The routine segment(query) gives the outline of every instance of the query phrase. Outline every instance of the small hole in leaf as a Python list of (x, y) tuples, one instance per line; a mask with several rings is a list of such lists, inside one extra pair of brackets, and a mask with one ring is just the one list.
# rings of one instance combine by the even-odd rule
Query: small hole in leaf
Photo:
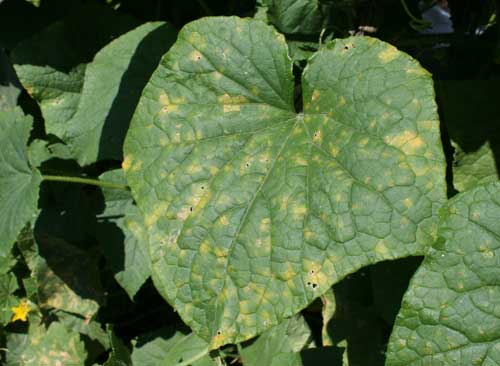
[(315, 271), (311, 269), (309, 273), (311, 274), (309, 275), (313, 275), (315, 272)]
[(345, 45), (347, 46), (344, 46), (344, 49), (347, 50), (349, 49), (349, 46)]
[(194, 207), (190, 206), (189, 211), (192, 212), (193, 212), (193, 208)]
[(206, 188), (203, 186), (201, 186), (201, 190), (204, 190)]
[(307, 286), (311, 286), (311, 282), (307, 282)]
[(312, 288), (315, 289), (318, 285), (319, 284), (313, 283), (312, 284)]
[(217, 335), (221, 335), (221, 331), (217, 331)]
[(247, 161), (246, 166), (247, 167), (249, 167), (249, 163)]

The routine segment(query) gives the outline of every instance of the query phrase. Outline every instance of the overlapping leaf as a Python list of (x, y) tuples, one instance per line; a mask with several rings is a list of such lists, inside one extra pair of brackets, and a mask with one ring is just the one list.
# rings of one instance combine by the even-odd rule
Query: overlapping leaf
[[(141, 286), (149, 277), (151, 273), (149, 255), (147, 245), (147, 233), (145, 229), (143, 215), (134, 203), (130, 192), (113, 189), (103, 189), (106, 202), (106, 207), (104, 212), (98, 216), (97, 237), (101, 244), (102, 250), (115, 274), (116, 280), (127, 292), (132, 299)], [(126, 181), (122, 170), (113, 170), (100, 176), (101, 180), (125, 185)]]
[(346, 275), (365, 265), (382, 260), (422, 253), (434, 239), (437, 228), (435, 214), (445, 198), (444, 166), (431, 78), (413, 59), (387, 44), (374, 39), (361, 37), (338, 40), (319, 51), (310, 61), (302, 78), (304, 113), (294, 112), (292, 66), (283, 37), (261, 22), (234, 18), (208, 18), (191, 23), (182, 30), (176, 43), (163, 59), (144, 91), (126, 140), (123, 168), (149, 229), (153, 279), (158, 288), (196, 333), (210, 341), (212, 348), (231, 342), (239, 342), (260, 333), (300, 310)]
[(28, 140), (32, 126), (32, 118), (25, 115), (19, 107), (9, 111), (0, 111), (0, 154), (0, 208), (1, 212), (0, 219), (0, 256), (4, 257), (10, 254), (12, 246), (25, 224), (35, 216), (37, 209), (37, 205), (39, 186), (42, 178), (38, 170), (30, 166), (27, 145)]
[[(72, 13), (67, 17), (52, 24), (36, 35), (20, 43), (13, 51), (11, 56), (21, 83), (31, 96), (39, 103), (45, 122), (46, 132), (57, 136), (63, 139), (67, 138), (68, 122), (76, 112), (83, 86), (86, 64), (90, 62), (97, 51), (114, 38), (135, 27), (139, 23), (129, 16), (121, 15), (106, 7), (93, 5), (75, 7)], [(92, 19), (92, 26), (89, 26), (89, 19)]]
[(109, 159), (122, 160), (122, 150), (124, 137), (143, 88), (163, 55), (175, 40), (176, 34), (175, 29), (162, 21), (144, 24), (113, 41), (103, 48), (86, 68), (83, 87), (77, 109), (72, 119), (68, 121), (67, 134), (67, 139), (76, 157), (81, 165), (86, 165), (102, 159)]
[(12, 334), (8, 336), (8, 342), (7, 365), (38, 366), (53, 366), (57, 365), (72, 366), (84, 366), (87, 353), (78, 333), (69, 332), (61, 323), (53, 322), (46, 330), (43, 324), (31, 324), (28, 335), (22, 335)]
[(500, 232), (498, 224), (500, 220), (500, 183), (492, 183), (469, 190), (455, 197), (442, 209), (439, 233), (440, 238), (415, 275), (406, 294), (389, 343), (386, 366), (400, 366), (427, 365), (431, 366), (474, 365), (496, 365), (500, 363), (500, 310), (498, 306), (500, 299)]

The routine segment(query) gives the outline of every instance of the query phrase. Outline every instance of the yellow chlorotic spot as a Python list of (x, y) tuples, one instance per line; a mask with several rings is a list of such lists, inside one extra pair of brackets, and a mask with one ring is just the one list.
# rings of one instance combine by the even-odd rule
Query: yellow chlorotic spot
[(239, 112), (240, 110), (240, 106), (238, 105), (231, 105), (225, 104), (224, 103), (223, 108), (224, 113), (233, 112)]
[(152, 226), (160, 218), (163, 213), (165, 213), (168, 207), (168, 204), (160, 204), (155, 208), (151, 214), (146, 215), (145, 220), (145, 225), (148, 227)]
[(372, 129), (376, 127), (376, 122), (377, 121), (374, 120), (370, 121), (369, 126), (370, 129)]
[(267, 163), (271, 160), (270, 157), (269, 153), (265, 153), (260, 155), (259, 160), (262, 163)]
[(251, 93), (256, 96), (260, 94), (260, 91), (258, 87), (254, 86), (251, 89)]
[(13, 313), (12, 320), (10, 321), (14, 322), (18, 320), (24, 321), (25, 322), (27, 321), (28, 313), (29, 313), (31, 309), (29, 305), (27, 300), (22, 300), (17, 307), (12, 307), (11, 309)]
[(378, 57), (383, 63), (387, 63), (393, 60), (398, 56), (398, 52), (396, 48), (391, 46), (388, 46), (385, 50), (381, 51), (378, 55)]
[(214, 166), (210, 166), (209, 169), (211, 175), (215, 175), (219, 170), (219, 168), (217, 166), (213, 165)]
[(429, 130), (433, 128), (436, 125), (435, 121), (429, 120), (423, 120), (421, 121), (417, 121), (417, 124), (420, 128)]
[(230, 95), (226, 93), (219, 97), (218, 98), (218, 102), (221, 104), (242, 104), (247, 102), (247, 99), (243, 96), (230, 96)]
[(33, 95), (35, 91), (33, 87), (27, 87), (25, 88), (27, 92), (30, 96), (34, 96)]
[(360, 140), (358, 144), (360, 147), (364, 147), (368, 144), (369, 140), (369, 138), (364, 138)]
[(400, 222), (401, 225), (405, 225), (409, 223), (409, 222), (408, 218), (404, 217), (401, 217)]
[(191, 32), (187, 37), (188, 42), (195, 45), (200, 48), (204, 48), (206, 45), (206, 40), (204, 36), (197, 32)]
[(265, 232), (269, 231), (270, 220), (269, 218), (265, 218), (261, 220), (260, 226), (259, 228), (261, 232)]
[(218, 71), (214, 71), (212, 74), (214, 79), (216, 80), (220, 80), (221, 79), (223, 75), (219, 72)]
[(375, 252), (382, 255), (386, 254), (388, 251), (388, 250), (384, 242), (383, 241), (379, 241), (376, 245), (375, 248)]
[(176, 217), (180, 220), (186, 220), (189, 215), (192, 211), (193, 208), (191, 207), (184, 207), (177, 213)]
[(424, 146), (425, 144), (422, 138), (417, 135), (416, 132), (410, 131), (405, 131), (401, 133), (396, 135), (384, 137), (384, 141), (388, 144), (403, 149), (407, 153), (414, 153), (418, 149)]
[(342, 106), (346, 104), (346, 100), (344, 96), (341, 96), (339, 99), (339, 103), (338, 101), (339, 106)]
[(297, 157), (295, 160), (295, 164), (299, 165), (300, 166), (305, 166), (307, 165), (307, 161), (302, 157)]
[(480, 219), (480, 212), (474, 211), (471, 215), (472, 219), (476, 220)]
[(132, 171), (137, 172), (135, 171), (139, 171), (142, 166), (143, 162), (142, 160), (138, 160), (135, 164), (132, 165), (131, 170)]
[(420, 67), (413, 67), (415, 68), (410, 68), (406, 69), (406, 73), (409, 74), (417, 75), (421, 76), (428, 75), (430, 74), (424, 69)]
[(312, 94), (311, 99), (313, 101), (315, 101), (319, 99), (320, 95), (321, 94), (319, 90), (314, 90)]
[(132, 161), (132, 156), (128, 155), (126, 155), (122, 163), (122, 168), (125, 172), (126, 171), (130, 168)]
[(190, 58), (192, 61), (197, 62), (201, 60), (202, 56), (202, 54), (198, 51), (196, 50), (191, 53)]
[(297, 274), (294, 270), (292, 266), (293, 265), (288, 264), (287, 263), (286, 268), (281, 274), (281, 276), (284, 280), (288, 281), (294, 278)]
[(226, 215), (224, 215), (219, 218), (219, 220), (220, 224), (224, 226), (227, 226), (229, 223), (229, 221)]
[(304, 232), (304, 238), (306, 239), (310, 239), (314, 237), (314, 233), (312, 231), (306, 230)]
[(330, 153), (333, 157), (337, 157), (339, 153), (339, 151), (338, 147), (334, 147), (336, 146), (332, 147), (331, 146)]
[(208, 242), (208, 241), (205, 240), (200, 244), (199, 251), (202, 254), (206, 254), (210, 252), (210, 246)]
[(192, 174), (198, 173), (202, 171), (203, 170), (200, 164), (194, 163), (190, 165), (186, 168), (187, 173)]
[(296, 219), (299, 218), (303, 217), (307, 212), (307, 208), (304, 206), (297, 206), (293, 208), (293, 213)]
[(318, 142), (319, 142), (323, 139), (322, 138), (321, 130), (316, 130), (318, 131), (314, 132), (313, 137), (313, 141)]
[(403, 203), (406, 208), (408, 208), (412, 207), (414, 203), (412, 199), (411, 198), (407, 198), (403, 200)]
[(178, 109), (177, 105), (172, 103), (167, 95), (163, 93), (163, 94), (160, 95), (159, 100), (160, 104), (163, 106), (161, 110), (161, 112), (165, 113), (169, 113)]
[(214, 250), (215, 255), (218, 257), (227, 257), (228, 253), (228, 251), (219, 247), (215, 247)]

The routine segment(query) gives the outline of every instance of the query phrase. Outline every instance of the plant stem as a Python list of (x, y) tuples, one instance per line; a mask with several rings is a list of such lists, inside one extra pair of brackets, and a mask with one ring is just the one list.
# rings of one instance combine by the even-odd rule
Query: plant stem
[(207, 15), (212, 16), (213, 14), (212, 10), (210, 9), (204, 0), (197, 0), (198, 3), (203, 10)]
[(97, 186), (103, 188), (119, 189), (124, 190), (129, 190), (128, 186), (99, 180), (95, 179), (76, 177), (65, 176), (47, 175), (42, 175), (42, 179), (46, 181), (52, 181), (65, 182), (81, 184), (85, 184)]

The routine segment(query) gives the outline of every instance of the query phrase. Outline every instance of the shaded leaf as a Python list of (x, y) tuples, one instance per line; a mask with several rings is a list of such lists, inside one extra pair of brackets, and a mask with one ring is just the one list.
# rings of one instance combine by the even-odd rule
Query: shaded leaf
[(16, 277), (13, 273), (8, 272), (4, 274), (0, 273), (0, 324), (1, 326), (5, 325), (11, 321), (12, 315), (12, 307), (16, 306), (18, 302), (18, 298), (12, 294), (19, 288)]
[[(74, 7), (72, 13), (65, 18), (50, 25), (41, 32), (17, 45), (11, 55), (18, 76), (24, 88), (28, 91), (29, 95), (39, 103), (45, 122), (46, 132), (55, 135), (64, 140), (67, 136), (68, 122), (76, 112), (82, 90), (86, 66), (92, 59), (97, 51), (114, 38), (136, 26), (138, 22), (127, 16), (119, 14), (105, 6), (87, 5)], [(89, 19), (92, 19), (92, 26), (89, 26)]]
[(97, 311), (103, 296), (103, 291), (100, 284), (98, 268), (93, 258), (82, 250), (60, 239), (48, 236), (37, 235), (36, 244), (32, 241), (25, 241), (19, 246), (36, 282), (37, 289), (38, 305), (42, 308), (52, 308), (80, 315), (87, 319), (91, 318)]
[(122, 151), (123, 141), (131, 118), (143, 89), (162, 56), (175, 40), (177, 32), (169, 25), (162, 22), (145, 24), (114, 40), (97, 53), (93, 61), (86, 68), (83, 88), (77, 110), (72, 119), (68, 123), (68, 140), (71, 147), (80, 164), (85, 166), (98, 160), (109, 159), (122, 160)]
[(21, 87), (10, 62), (4, 51), (0, 47), (0, 110), (10, 110), (16, 107), (18, 98), (21, 92)]
[[(151, 273), (149, 256), (147, 244), (147, 232), (145, 228), (143, 215), (134, 203), (130, 192), (113, 189), (103, 189), (106, 205), (104, 212), (98, 216), (97, 237), (103, 252), (110, 264), (117, 281), (127, 292), (132, 299), (139, 289), (149, 277)], [(103, 174), (98, 178), (101, 180), (121, 184), (127, 184), (122, 170), (114, 170)]]
[(495, 365), (500, 363), (500, 311), (498, 305), (500, 298), (500, 232), (498, 223), (500, 219), (500, 183), (491, 183), (474, 188), (456, 196), (445, 205), (441, 211), (441, 220), (439, 230), (439, 239), (427, 256), (413, 278), (403, 300), (402, 308), (398, 315), (388, 348), (386, 366), (437, 365)]
[(181, 31), (178, 40), (162, 60), (144, 91), (126, 140), (123, 167), (148, 229), (153, 280), (160, 293), (170, 302), (193, 331), (210, 342), (212, 348), (249, 339), (299, 311), (347, 275), (368, 264), (424, 252), (435, 238), (437, 227), (435, 214), (445, 198), (444, 164), (431, 77), (412, 59), (386, 43), (371, 38), (355, 37), (336, 41), (324, 47), (311, 58), (302, 78), (304, 113), (294, 112), (292, 66), (283, 37), (260, 21), (231, 18), (210, 18), (192, 22)]
[(16, 239), (27, 222), (36, 216), (39, 187), (42, 179), (38, 170), (30, 166), (27, 145), (33, 121), (31, 117), (25, 115), (19, 107), (9, 111), (0, 111), (0, 146), (3, 146), (0, 150), (0, 209), (2, 213), (0, 217), (0, 256), (8, 255)]

